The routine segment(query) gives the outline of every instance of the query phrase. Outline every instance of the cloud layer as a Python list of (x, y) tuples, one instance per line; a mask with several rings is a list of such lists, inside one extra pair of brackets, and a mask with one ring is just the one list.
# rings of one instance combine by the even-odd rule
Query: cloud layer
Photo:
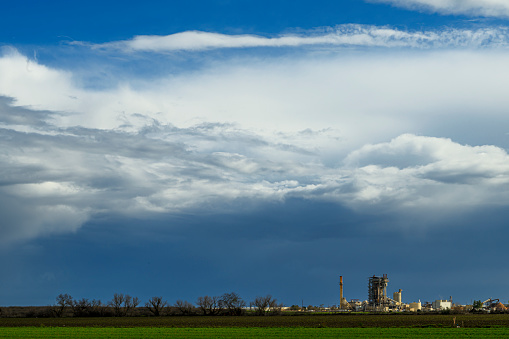
[(405, 134), (385, 143), (364, 146), (348, 155), (345, 163), (351, 168), (357, 168), (353, 170), (355, 186), (359, 188), (354, 196), (356, 200), (377, 202), (385, 200), (399, 200), (398, 207), (425, 208), (429, 206), (451, 208), (470, 206), (474, 208), (481, 205), (506, 205), (509, 201), (509, 157), (505, 150), (494, 146), (478, 146), (474, 147), (453, 142), (449, 139), (425, 137)]
[[(362, 213), (404, 215), (420, 215), (424, 225), (430, 210), (451, 216), (459, 209), (509, 205), (509, 167), (506, 108), (509, 104), (505, 89), (509, 86), (508, 54), (504, 49), (493, 48), (488, 51), (439, 49), (415, 53), (406, 49), (389, 52), (370, 51), (366, 53), (284, 56), (267, 60), (254, 57), (233, 57), (225, 61), (215, 60), (197, 71), (161, 75), (149, 81), (137, 75), (115, 82), (108, 88), (84, 86), (79, 72), (58, 69), (30, 59), (13, 50), (0, 57), (0, 178), (0, 210), (6, 221), (0, 230), (3, 243), (63, 232), (73, 232), (91, 218), (115, 215), (142, 218), (184, 213), (237, 213), (268, 202), (281, 202), (293, 198), (333, 203)], [(173, 49), (194, 49), (247, 46), (231, 37), (213, 42), (182, 33), (185, 43), (159, 41), (139, 49), (158, 52)], [(387, 41), (408, 46), (407, 32), (397, 39), (391, 30)], [(467, 46), (477, 39), (475, 34), (469, 36)], [(498, 46), (493, 38), (488, 46)], [(254, 40), (253, 46), (267, 41)]]
[[(141, 35), (126, 41), (119, 41), (102, 44), (86, 44), (96, 49), (117, 50), (128, 52), (154, 52), (197, 51), (222, 48), (286, 47), (317, 46), (331, 46), (344, 47), (353, 46), (376, 47), (410, 47), (415, 48), (476, 47), (491, 45), (508, 46), (507, 29), (501, 27), (470, 30), (451, 29), (439, 31), (408, 32), (387, 27), (347, 24), (349, 25), (340, 25), (334, 28), (327, 28), (303, 35), (295, 34), (282, 35), (277, 37), (266, 37), (255, 35), (229, 35), (217, 33), (194, 31), (189, 31), (163, 36), (155, 36)], [(85, 44), (77, 42), (76, 44)]]
[(423, 10), (435, 12), (442, 14), (446, 14), (488, 17), (494, 17), (505, 18), (509, 17), (509, 3), (504, 0), (369, 0), (372, 2), (376, 2), (389, 3), (395, 6), (401, 7), (413, 10)]
[[(261, 203), (296, 198), (334, 202), (358, 210), (369, 210), (373, 213), (420, 211), (432, 209), (447, 210), (463, 207), (509, 204), (509, 157), (503, 149), (493, 146), (471, 146), (458, 144), (448, 139), (404, 134), (388, 142), (366, 145), (349, 153), (341, 165), (331, 167), (324, 164), (319, 153), (287, 143), (283, 144), (228, 124), (202, 124), (187, 128), (154, 124), (145, 126), (134, 133), (118, 130), (101, 130), (79, 127), (58, 128), (44, 123), (49, 113), (28, 110), (7, 105), (5, 98), (0, 113), (4, 125), (0, 132), (2, 139), (1, 171), (3, 180), (1, 190), (1, 212), (6, 217), (2, 232), (4, 242), (54, 233), (74, 231), (89, 218), (103, 214), (141, 217), (156, 214), (229, 212), (242, 210)], [(24, 125), (27, 132), (15, 125), (4, 124), (11, 115), (21, 116), (28, 115), (40, 116)], [(305, 131), (306, 139), (310, 144), (320, 136), (320, 132)]]

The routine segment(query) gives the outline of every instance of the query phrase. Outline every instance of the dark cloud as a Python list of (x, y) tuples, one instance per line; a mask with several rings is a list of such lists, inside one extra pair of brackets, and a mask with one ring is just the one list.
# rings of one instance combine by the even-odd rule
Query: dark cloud
[(30, 126), (34, 128), (48, 128), (51, 126), (45, 121), (55, 115), (59, 114), (55, 112), (45, 111), (36, 111), (21, 107), (14, 107), (13, 105), (15, 101), (13, 98), (2, 96), (0, 94), (0, 122), (6, 124), (13, 125), (26, 126)]
[[(486, 274), (503, 280), (507, 273), (503, 268), (504, 255), (505, 213), (503, 209), (489, 209), (479, 212), (464, 211), (451, 218), (441, 219), (440, 226), (424, 230), (394, 216), (367, 216), (337, 206), (298, 199), (291, 199), (283, 203), (258, 205), (251, 212), (220, 214), (167, 215), (149, 219), (120, 218), (94, 219), (74, 234), (63, 234), (36, 240), (32, 249), (20, 247), (20, 255), (13, 259), (22, 268), (16, 270), (2, 262), (12, 274), (1, 282), (4, 303), (39, 300), (41, 304), (51, 303), (58, 293), (70, 293), (74, 296), (109, 300), (115, 292), (131, 293), (145, 300), (154, 295), (163, 295), (171, 302), (180, 299), (195, 300), (197, 296), (235, 290), (249, 301), (257, 295), (270, 293), (287, 304), (300, 304), (303, 298), (306, 304), (335, 304), (338, 298), (338, 276), (343, 274), (345, 281), (345, 296), (364, 300), (367, 296), (367, 277), (376, 274), (389, 273), (389, 293), (402, 287), (405, 301), (430, 300), (452, 296), (456, 302), (464, 302), (485, 297), (507, 298), (505, 285), (486, 278)], [(36, 280), (43, 276), (54, 276), (54, 281)], [(20, 284), (19, 292), (13, 292), (13, 284)], [(48, 263), (37, 269), (38, 261)], [(457, 281), (465, 281), (460, 288)], [(489, 291), (488, 297), (482, 291)]]
[[(307, 171), (307, 166), (290, 160), (277, 161), (265, 159), (256, 155), (272, 149), (307, 156), (313, 154), (291, 145), (270, 142), (262, 137), (229, 124), (201, 124), (186, 128), (164, 125), (154, 121), (135, 132), (74, 127), (57, 127), (46, 122), (51, 116), (50, 112), (33, 110), (12, 106), (12, 100), (3, 98), (4, 106), (0, 109), (5, 124), (0, 133), (4, 149), (1, 171), (4, 198), (29, 210), (48, 208), (55, 214), (72, 211), (81, 215), (77, 220), (79, 225), (88, 216), (100, 213), (115, 214), (176, 212), (183, 208), (190, 210), (219, 208), (236, 200), (265, 198), (280, 199), (279, 190), (287, 190), (300, 185), (298, 181), (288, 184), (277, 181), (302, 180), (298, 171)], [(31, 231), (22, 227), (10, 226), (17, 224), (16, 217), (25, 220), (27, 212), (19, 208), (11, 210), (11, 218), (6, 220), (12, 233), (4, 234), (3, 241), (7, 242), (13, 239), (31, 238), (37, 235), (67, 230), (65, 225), (50, 226), (34, 217), (29, 223)], [(13, 124), (9, 116), (31, 117), (23, 119), (21, 125)], [(76, 223), (71, 224), (68, 231), (75, 231)], [(55, 223), (59, 222), (59, 217), (55, 216)], [(62, 222), (68, 218), (62, 215)]]
[[(322, 163), (319, 152), (312, 152), (293, 144), (294, 138), (320, 136), (329, 132), (308, 130), (291, 135), (281, 135), (277, 141), (231, 124), (221, 123), (201, 123), (187, 128), (177, 127), (138, 115), (146, 123), (135, 130), (86, 128), (81, 126), (59, 127), (50, 123), (51, 113), (13, 106), (12, 100), (5, 98), (1, 109), (4, 125), (0, 132), (3, 147), (1, 167), (3, 208), (9, 216), (3, 229), (3, 243), (61, 232), (73, 232), (84, 222), (95, 215), (112, 215), (137, 217), (170, 213), (220, 213), (237, 209), (247, 211), (260, 204), (295, 198), (352, 208), (356, 211), (370, 214), (407, 213), (408, 207), (419, 215), (438, 206), (445, 211), (472, 204), (482, 206), (505, 200), (505, 189), (491, 190), (492, 184), (505, 182), (508, 155), (500, 148), (493, 146), (472, 147), (458, 144), (449, 139), (425, 137), (406, 134), (384, 143), (367, 145), (351, 152), (340, 167), (331, 167)], [(7, 118), (13, 115), (22, 117), (23, 125), (15, 124)], [(321, 234), (314, 228), (310, 234)], [(478, 191), (477, 195), (468, 194), (474, 190)], [(359, 227), (352, 223), (349, 227)]]
[[(5, 218), (0, 227), (0, 246), (7, 279), (0, 282), (1, 300), (47, 304), (61, 292), (80, 297), (108, 299), (115, 292), (133, 293), (145, 299), (153, 295), (193, 300), (199, 295), (235, 290), (249, 298), (269, 292), (287, 303), (336, 303), (339, 274), (349, 278), (348, 297), (365, 298), (367, 275), (388, 273), (395, 290), (403, 287), (408, 301), (454, 296), (466, 303), (471, 292), (456, 287), (473, 275), (467, 286), (486, 288), (503, 298), (503, 284), (485, 283), (486, 272), (493, 271), (504, 281), (503, 264), (509, 161), (500, 136), (484, 139), (486, 132), (478, 132), (471, 138), (470, 128), (479, 126), (499, 134), (506, 122), (505, 51), (491, 51), (475, 52), (384, 53), (360, 51), (357, 58), (330, 56), (320, 58), (304, 53), (296, 60), (235, 59), (213, 60), (203, 69), (153, 78), (124, 70), (123, 76), (105, 75), (107, 87), (72, 71), (67, 72), (46, 66), (15, 53), (0, 59), (0, 91), (15, 98), (0, 98), (0, 212)], [(450, 32), (435, 32), (439, 41), (458, 37)], [(483, 34), (479, 41), (467, 40), (467, 44), (483, 45)], [(479, 243), (492, 245), (487, 251)]]

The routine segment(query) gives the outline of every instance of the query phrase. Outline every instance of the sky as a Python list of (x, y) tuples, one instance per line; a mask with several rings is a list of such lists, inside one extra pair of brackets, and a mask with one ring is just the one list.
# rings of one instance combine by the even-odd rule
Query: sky
[(345, 298), (366, 300), (369, 276), (388, 274), (388, 294), (403, 289), (403, 302), (430, 301), (452, 297), (457, 304), (492, 298), (509, 301), (507, 255), (509, 204), (509, 95), (509, 4), (503, 0), (304, 0), (74, 1), (22, 1), (3, 3), (0, 40), (0, 305), (52, 305), (57, 295), (65, 292), (76, 298), (111, 300), (114, 293), (126, 293), (144, 300), (161, 295), (172, 305), (178, 299), (194, 302), (200, 296), (237, 292), (248, 302), (268, 293), (287, 305), (338, 305), (340, 274), (343, 278)]

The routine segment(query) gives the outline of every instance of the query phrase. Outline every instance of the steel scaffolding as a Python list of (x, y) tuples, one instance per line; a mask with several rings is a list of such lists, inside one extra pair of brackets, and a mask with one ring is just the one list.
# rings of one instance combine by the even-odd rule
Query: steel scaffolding
[(382, 277), (378, 277), (374, 275), (369, 278), (368, 289), (368, 294), (369, 306), (374, 310), (378, 310), (382, 311), (389, 306), (389, 301), (387, 297), (387, 291), (386, 291), (389, 280), (386, 273)]

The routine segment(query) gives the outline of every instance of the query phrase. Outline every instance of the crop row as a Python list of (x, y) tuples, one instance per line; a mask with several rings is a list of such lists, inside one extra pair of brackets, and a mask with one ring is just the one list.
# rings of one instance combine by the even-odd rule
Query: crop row
[(441, 338), (445, 337), (458, 338), (470, 338), (474, 337), (493, 338), (508, 337), (509, 331), (505, 328), (475, 328), (471, 329), (443, 328), (348, 328), (152, 328), (85, 328), (81, 327), (73, 328), (49, 328), (25, 327), (2, 329), (0, 333), (0, 338), (54, 338), (59, 337), (88, 338), (92, 337), (97, 338), (159, 338), (163, 337), (180, 338), (200, 338), (209, 337), (232, 338), (329, 338), (345, 337), (366, 338)]
[(81, 318), (0, 318), (0, 327), (23, 327), (38, 326), (61, 327), (167, 327), (190, 328), (217, 327), (294, 327), (317, 328), (358, 328), (367, 327), (388, 328), (392, 327), (405, 328), (424, 328), (428, 327), (441, 328), (450, 328), (456, 325), (467, 328), (496, 327), (504, 327), (509, 328), (509, 314), (472, 314), (450, 315), (418, 315), (390, 314), (385, 315), (365, 314), (357, 315), (301, 315), (269, 317), (235, 316), (184, 316), (162, 317), (135, 317)]

